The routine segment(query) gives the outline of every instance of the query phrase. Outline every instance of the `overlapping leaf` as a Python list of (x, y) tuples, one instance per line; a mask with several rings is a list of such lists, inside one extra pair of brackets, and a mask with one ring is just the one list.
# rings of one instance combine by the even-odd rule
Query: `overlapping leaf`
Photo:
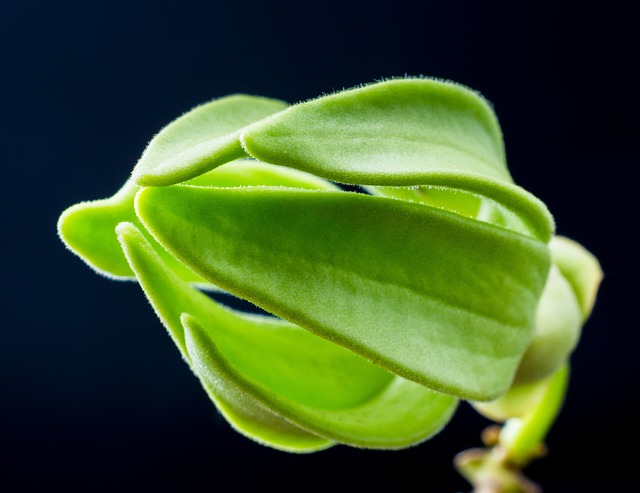
[(536, 305), (545, 282), (550, 260), (545, 243), (478, 221), (417, 204), (363, 194), (260, 187), (222, 189), (176, 186), (142, 189), (136, 197), (136, 211), (146, 228), (176, 257), (209, 281), (279, 316), (346, 347), (401, 376), (457, 396), (481, 400), (495, 398), (507, 389), (530, 337)]
[(463, 176), (481, 176), (512, 182), (506, 163), (501, 131), (494, 113), (490, 106), (478, 93), (460, 85), (431, 79), (409, 78), (380, 82), (322, 97), (296, 105), (255, 123), (243, 131), (242, 140), (247, 152), (268, 162), (279, 163), (347, 183), (390, 185), (407, 185), (424, 184), (426, 175), (442, 173)]
[(600, 284), (603, 278), (603, 271), (596, 257), (581, 245), (575, 241), (563, 236), (555, 236), (549, 244), (554, 263), (572, 287), (582, 313), (582, 320), (586, 321), (593, 309)]
[[(134, 196), (140, 188), (130, 179), (115, 195), (109, 198), (75, 204), (63, 212), (58, 221), (58, 233), (65, 245), (99, 273), (113, 278), (126, 279), (133, 279), (134, 275), (123, 254), (114, 232), (116, 226), (121, 222), (132, 222), (140, 228), (166, 263), (184, 280), (211, 289), (215, 287), (177, 261), (155, 242), (142, 226), (135, 213), (133, 205)], [(190, 183), (205, 186), (228, 187), (256, 185), (297, 187), (305, 189), (338, 190), (336, 186), (328, 181), (306, 173), (249, 159), (242, 159), (227, 164), (195, 178)]]
[[(261, 443), (292, 452), (312, 452), (340, 443), (369, 448), (398, 448), (416, 444), (437, 432), (450, 419), (459, 398), (490, 402), (516, 383), (503, 400), (486, 403), (486, 409), (526, 408), (551, 373), (561, 367), (577, 343), (581, 327), (591, 311), (602, 273), (594, 257), (572, 241), (554, 237), (554, 220), (540, 200), (512, 182), (506, 163), (501, 131), (492, 108), (478, 93), (458, 84), (420, 78), (383, 81), (287, 107), (282, 101), (243, 95), (228, 96), (197, 107), (168, 125), (151, 141), (124, 187), (113, 198), (73, 205), (61, 217), (57, 229), (66, 245), (97, 271), (110, 277), (138, 279), (153, 307), (214, 403), (235, 429)], [(199, 287), (223, 288), (282, 318), (247, 315), (229, 310), (195, 289)], [(373, 196), (344, 192), (327, 180), (363, 186)]]
[(537, 307), (534, 332), (515, 377), (515, 384), (537, 381), (553, 373), (565, 363), (577, 345), (581, 335), (583, 325), (591, 312), (598, 287), (602, 279), (602, 271), (596, 258), (579, 244), (565, 237), (555, 236), (549, 244), (553, 262), (546, 285)]
[(281, 101), (260, 97), (238, 94), (214, 100), (208, 103), (200, 105), (173, 121), (159, 132), (149, 144), (132, 172), (132, 177), (138, 185), (149, 186), (168, 185), (184, 181), (209, 171), (222, 164), (246, 156), (239, 142), (240, 131), (247, 125), (285, 108), (287, 104)]
[(438, 431), (451, 417), (458, 402), (454, 399), (393, 375), (339, 346), (326, 341), (292, 324), (272, 317), (242, 314), (221, 306), (202, 293), (182, 282), (161, 260), (141, 233), (130, 222), (118, 225), (118, 235), (127, 258), (150, 302), (182, 353), (218, 407), (235, 428), (254, 439), (277, 448), (301, 452), (327, 447), (334, 442), (369, 448), (399, 448), (423, 441)]
[(337, 182), (363, 185), (404, 186), (431, 185), (461, 190), (489, 199), (515, 214), (530, 234), (545, 242), (550, 239), (554, 228), (553, 220), (542, 201), (513, 183), (507, 169), (501, 132), (492, 108), (479, 94), (460, 85), (429, 79), (412, 78), (385, 81), (298, 104), (248, 126), (241, 134), (242, 145), (249, 154), (261, 160), (304, 170)]

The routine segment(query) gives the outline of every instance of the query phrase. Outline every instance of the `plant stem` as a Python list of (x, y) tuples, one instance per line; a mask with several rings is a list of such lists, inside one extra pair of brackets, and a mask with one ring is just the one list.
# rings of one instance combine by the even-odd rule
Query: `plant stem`
[(551, 379), (544, 394), (535, 406), (522, 416), (508, 419), (503, 426), (493, 425), (483, 430), (482, 439), (487, 448), (474, 448), (459, 453), (454, 460), (455, 467), (470, 483), (474, 488), (473, 493), (542, 493), (542, 488), (524, 476), (522, 470), (532, 461), (546, 454), (544, 441), (549, 430), (556, 419), (562, 406), (567, 387), (569, 372), (568, 363), (557, 371)]

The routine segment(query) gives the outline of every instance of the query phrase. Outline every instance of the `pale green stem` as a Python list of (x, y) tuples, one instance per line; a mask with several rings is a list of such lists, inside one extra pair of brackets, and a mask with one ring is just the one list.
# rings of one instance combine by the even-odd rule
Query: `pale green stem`
[(555, 421), (563, 404), (569, 376), (569, 367), (568, 362), (553, 375), (544, 394), (536, 406), (523, 416), (507, 420), (500, 431), (496, 426), (487, 428), (482, 436), (488, 448), (467, 450), (457, 455), (454, 461), (457, 469), (474, 487), (473, 493), (541, 493), (541, 488), (522, 474), (522, 469), (535, 459), (544, 454), (544, 442), (549, 430)]

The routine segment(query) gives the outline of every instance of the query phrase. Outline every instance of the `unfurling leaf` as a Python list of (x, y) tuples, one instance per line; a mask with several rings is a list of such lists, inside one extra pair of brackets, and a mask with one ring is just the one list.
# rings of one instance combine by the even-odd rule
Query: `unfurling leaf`
[[(180, 278), (186, 281), (196, 283), (207, 289), (217, 289), (177, 261), (155, 242), (142, 226), (135, 213), (133, 204), (135, 195), (140, 188), (132, 180), (128, 180), (122, 188), (113, 196), (109, 198), (79, 203), (70, 207), (61, 214), (58, 223), (58, 233), (63, 242), (86, 263), (100, 274), (117, 279), (134, 279), (135, 277), (126, 260), (116, 238), (115, 227), (121, 222), (132, 222), (140, 228), (159, 254), (163, 257), (163, 261), (179, 274)], [(302, 189), (339, 190), (331, 182), (303, 172), (248, 159), (242, 159), (223, 165), (188, 182), (202, 186), (230, 187), (260, 185), (297, 187)]]
[(173, 121), (159, 132), (151, 141), (133, 170), (132, 177), (137, 184), (143, 186), (152, 186), (167, 185), (182, 182), (211, 170), (220, 165), (246, 156), (239, 142), (240, 131), (247, 125), (287, 107), (286, 103), (276, 100), (240, 94), (218, 99), (197, 107)]
[[(152, 139), (122, 189), (110, 198), (77, 204), (62, 212), (57, 231), (65, 245), (96, 271), (111, 278), (136, 280), (182, 355), (217, 408), (234, 429), (257, 442), (279, 450), (298, 453), (316, 452), (340, 444), (369, 449), (397, 449), (418, 444), (439, 432), (451, 419), (461, 398), (492, 420), (508, 422), (513, 436), (503, 435), (515, 459), (521, 461), (543, 437), (561, 405), (569, 360), (593, 306), (603, 274), (595, 257), (576, 242), (555, 235), (555, 221), (543, 202), (514, 182), (507, 167), (501, 129), (491, 105), (478, 93), (459, 84), (422, 78), (385, 80), (288, 106), (282, 101), (246, 95), (231, 95), (199, 106), (167, 125)], [(257, 315), (230, 309), (216, 298), (221, 290), (264, 309), (269, 315)]]
[(177, 186), (165, 188), (145, 188), (136, 197), (136, 210), (144, 225), (169, 251), (198, 274), (222, 288), (326, 338), (339, 343), (395, 373), (438, 390), (466, 398), (485, 400), (495, 398), (507, 389), (530, 337), (538, 298), (544, 286), (550, 259), (545, 243), (486, 224), (417, 204), (354, 193), (309, 191), (257, 187), (224, 189)]
[[(334, 442), (369, 448), (399, 448), (421, 442), (440, 430), (451, 417), (457, 405), (457, 400), (391, 374), (355, 354), (282, 320), (267, 316), (243, 314), (220, 305), (207, 296), (181, 281), (162, 261), (139, 230), (129, 223), (121, 223), (116, 230), (126, 256), (150, 302), (184, 357), (227, 419), (236, 429), (257, 440), (277, 448), (300, 452), (324, 448)], [(253, 416), (247, 426), (246, 414)], [(275, 429), (272, 421), (280, 423)]]
[(458, 84), (426, 79), (403, 79), (385, 81), (298, 104), (248, 126), (241, 134), (242, 143), (249, 155), (263, 161), (299, 169), (342, 183), (366, 185), (441, 186), (480, 195), (498, 203), (515, 214), (532, 235), (544, 241), (549, 241), (554, 229), (553, 219), (541, 201), (513, 183), (506, 165), (501, 131), (492, 108), (479, 94)]

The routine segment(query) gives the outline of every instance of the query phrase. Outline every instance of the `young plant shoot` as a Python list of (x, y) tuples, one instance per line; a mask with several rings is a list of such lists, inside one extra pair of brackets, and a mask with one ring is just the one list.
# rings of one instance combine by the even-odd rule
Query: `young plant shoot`
[[(569, 375), (569, 360), (593, 307), (602, 276), (598, 260), (577, 242), (555, 234), (555, 220), (543, 202), (514, 182), (507, 166), (501, 130), (493, 108), (479, 93), (456, 83), (419, 77), (380, 81), (291, 105), (282, 101), (240, 94), (220, 98), (194, 108), (167, 125), (151, 140), (123, 187), (109, 198), (75, 204), (61, 214), (57, 231), (65, 245), (98, 273), (113, 279), (137, 281), (179, 351), (219, 411), (235, 430), (254, 441), (284, 452), (311, 453), (339, 445), (370, 449), (400, 449), (420, 444), (444, 429), (463, 400), (496, 425), (496, 432), (485, 434), (486, 449), (464, 451), (455, 458), (455, 467), (478, 491), (531, 492), (539, 488), (520, 471), (540, 454), (547, 433), (561, 407)], [(269, 314), (240, 311), (222, 303), (222, 294), (241, 298)]]

